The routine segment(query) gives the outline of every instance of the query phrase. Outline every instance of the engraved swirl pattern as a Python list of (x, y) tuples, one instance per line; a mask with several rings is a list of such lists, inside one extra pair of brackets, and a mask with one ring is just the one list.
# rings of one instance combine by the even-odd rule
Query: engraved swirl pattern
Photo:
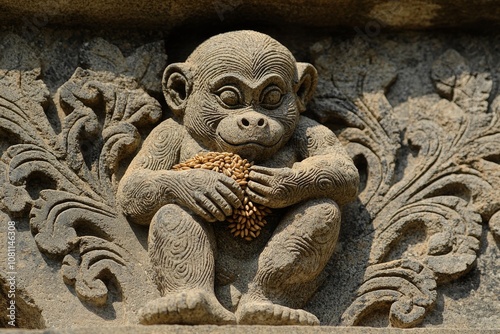
[[(174, 224), (167, 222), (161, 226), (161, 228), (153, 229), (153, 234), (150, 246), (150, 254), (155, 268), (162, 274), (156, 277), (157, 284), (162, 295), (172, 292), (200, 287), (206, 284), (212, 280), (210, 272), (213, 272), (214, 262), (212, 252), (208, 251), (211, 246), (206, 233), (201, 225), (193, 221), (189, 214), (184, 212), (179, 221)], [(193, 239), (199, 240), (193, 243)]]

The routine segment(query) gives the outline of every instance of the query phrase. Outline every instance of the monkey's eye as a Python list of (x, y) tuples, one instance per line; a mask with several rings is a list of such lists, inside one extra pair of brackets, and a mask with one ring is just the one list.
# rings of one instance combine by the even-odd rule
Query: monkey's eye
[(216, 92), (220, 100), (224, 106), (229, 107), (236, 107), (241, 105), (241, 99), (239, 91), (233, 87), (231, 87), (225, 86), (227, 87), (223, 87)]
[(263, 107), (267, 109), (273, 109), (277, 107), (281, 104), (283, 95), (280, 89), (276, 86), (271, 86), (266, 88), (263, 92), (261, 96), (261, 100), (260, 102)]

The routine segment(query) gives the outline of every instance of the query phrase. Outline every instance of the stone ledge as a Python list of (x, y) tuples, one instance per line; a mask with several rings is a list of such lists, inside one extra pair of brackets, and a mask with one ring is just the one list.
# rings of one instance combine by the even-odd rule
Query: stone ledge
[(166, 333), (181, 334), (231, 334), (235, 333), (242, 334), (258, 334), (262, 333), (271, 334), (359, 334), (369, 333), (380, 334), (472, 334), (487, 333), (496, 334), (500, 333), (500, 329), (481, 329), (469, 330), (465, 329), (433, 328), (403, 329), (389, 328), (357, 327), (332, 327), (328, 326), (316, 327), (288, 326), (277, 327), (275, 326), (187, 326), (173, 325), (171, 326), (134, 326), (112, 327), (86, 327), (62, 329), (32, 330), (12, 330), (6, 329), (0, 330), (0, 334), (86, 334), (90, 331), (94, 334), (110, 334), (114, 333), (131, 334), (162, 334)]
[(199, 0), (192, 3), (172, 0), (154, 0), (150, 1), (134, 0), (112, 0), (90, 1), (83, 0), (63, 1), (52, 0), (23, 2), (8, 0), (0, 0), (0, 23), (5, 24), (12, 24), (30, 29), (51, 25), (118, 27), (125, 26), (132, 28), (162, 29), (166, 30), (186, 24), (205, 24), (213, 26), (235, 23), (256, 21), (275, 25), (283, 23), (320, 27), (329, 27), (348, 26), (361, 29), (376, 30), (381, 28), (412, 29), (455, 27), (470, 27), (489, 28), (500, 25), (500, 2), (495, 0), (481, 0), (472, 2), (465, 0), (410, 0), (406, 1), (388, 0), (350, 0), (328, 1), (321, 0), (295, 1), (279, 0), (275, 1), (253, 0)]

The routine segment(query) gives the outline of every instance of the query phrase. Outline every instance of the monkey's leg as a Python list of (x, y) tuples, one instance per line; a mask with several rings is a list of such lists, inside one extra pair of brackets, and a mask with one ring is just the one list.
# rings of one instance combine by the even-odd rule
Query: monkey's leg
[(161, 208), (152, 219), (149, 235), (149, 253), (154, 273), (154, 279), (160, 291), (162, 297), (146, 304), (140, 311), (140, 320), (142, 324), (178, 323), (183, 324), (228, 324), (235, 323), (235, 316), (221, 305), (214, 294), (214, 261), (215, 241), (211, 227), (200, 219), (196, 218), (177, 205), (170, 204)]
[(299, 307), (308, 300), (315, 290), (318, 278), (332, 254), (336, 244), (340, 227), (340, 210), (336, 203), (329, 199), (317, 199), (300, 204), (289, 211), (282, 220), (260, 256), (256, 275), (248, 290), (246, 295), (242, 297), (236, 315), (239, 324), (299, 325), (318, 325), (319, 321), (315, 316), (305, 311), (284, 306)]

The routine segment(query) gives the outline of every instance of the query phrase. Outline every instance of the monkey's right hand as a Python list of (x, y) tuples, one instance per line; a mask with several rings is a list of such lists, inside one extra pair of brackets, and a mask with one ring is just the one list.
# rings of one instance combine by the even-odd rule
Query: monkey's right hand
[(223, 221), (233, 213), (233, 208), (239, 208), (242, 204), (244, 193), (238, 183), (231, 178), (221, 173), (209, 170), (199, 169), (190, 169), (192, 170), (178, 171), (172, 174), (175, 179), (175, 202), (190, 210), (204, 219), (210, 222), (219, 221)]

